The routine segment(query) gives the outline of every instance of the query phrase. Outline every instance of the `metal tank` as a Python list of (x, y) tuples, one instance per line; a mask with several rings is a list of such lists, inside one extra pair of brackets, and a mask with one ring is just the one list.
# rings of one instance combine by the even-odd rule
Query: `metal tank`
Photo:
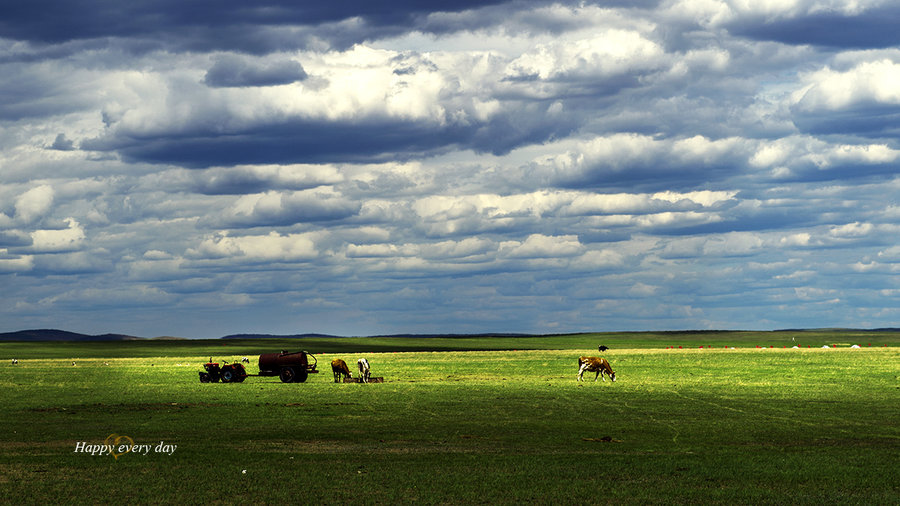
[[(316, 369), (317, 362), (314, 356), (304, 351), (292, 352), (282, 351), (279, 353), (268, 353), (259, 355), (259, 376), (279, 376), (280, 380), (285, 383), (300, 382), (305, 382), (309, 373), (319, 373)], [(310, 365), (310, 359), (313, 361)]]

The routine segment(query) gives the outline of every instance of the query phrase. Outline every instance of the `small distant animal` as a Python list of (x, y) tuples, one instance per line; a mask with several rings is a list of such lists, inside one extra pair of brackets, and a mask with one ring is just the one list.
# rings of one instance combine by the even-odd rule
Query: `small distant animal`
[(357, 363), (360, 377), (363, 383), (368, 383), (370, 375), (370, 367), (368, 361), (364, 358), (360, 358)]
[(76, 362), (74, 360), (72, 363), (72, 366), (76, 366)]
[(13, 358), (12, 361), (12, 365), (16, 365), (18, 364), (18, 360), (15, 358)]
[(334, 376), (334, 383), (340, 383), (343, 377), (352, 378), (352, 375), (346, 363), (341, 359), (334, 359), (331, 363), (332, 369)]
[(241, 361), (243, 363), (247, 363), (248, 365), (250, 361), (249, 361), (248, 357), (243, 357)]
[(605, 380), (604, 374), (608, 375), (614, 383), (616, 380), (616, 376), (609, 363), (605, 358), (597, 357), (582, 356), (578, 360), (579, 369), (577, 377), (577, 381), (583, 381), (583, 374), (585, 371), (596, 372), (595, 378), (595, 382), (599, 376), (604, 382)]
[(598, 345), (598, 350), (601, 352), (607, 351), (609, 349), (607, 346), (601, 345), (599, 347)]

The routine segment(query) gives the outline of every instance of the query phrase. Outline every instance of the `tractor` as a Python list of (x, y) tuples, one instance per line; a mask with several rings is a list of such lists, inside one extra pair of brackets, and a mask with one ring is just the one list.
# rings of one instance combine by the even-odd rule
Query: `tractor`
[(200, 382), (205, 383), (220, 381), (224, 383), (238, 382), (243, 382), (248, 376), (243, 364), (235, 362), (230, 364), (226, 362), (220, 367), (219, 363), (215, 362), (210, 357), (210, 361), (204, 365), (205, 372), (199, 372)]

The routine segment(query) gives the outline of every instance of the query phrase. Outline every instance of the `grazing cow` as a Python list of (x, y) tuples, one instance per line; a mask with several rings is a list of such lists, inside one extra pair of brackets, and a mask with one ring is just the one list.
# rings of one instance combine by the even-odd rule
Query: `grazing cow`
[(607, 351), (609, 348), (607, 346), (603, 345), (599, 345), (598, 348), (599, 351), (602, 352)]
[(341, 359), (334, 359), (331, 364), (334, 376), (334, 382), (337, 383), (341, 382), (342, 377), (352, 378), (352, 375), (346, 363)]
[(370, 367), (368, 361), (364, 358), (360, 358), (357, 363), (360, 377), (363, 383), (368, 383), (370, 375)]
[(12, 365), (16, 365), (18, 364), (18, 360), (15, 358), (13, 358), (12, 361)]
[(250, 362), (248, 358), (249, 357), (243, 357), (241, 361), (242, 363), (246, 363), (249, 364)]
[(595, 379), (596, 382), (598, 376), (605, 382), (604, 374), (608, 375), (614, 383), (616, 380), (616, 376), (609, 363), (605, 358), (599, 357), (593, 357), (583, 356), (578, 359), (579, 370), (577, 377), (577, 381), (583, 381), (583, 374), (585, 371), (596, 372)]

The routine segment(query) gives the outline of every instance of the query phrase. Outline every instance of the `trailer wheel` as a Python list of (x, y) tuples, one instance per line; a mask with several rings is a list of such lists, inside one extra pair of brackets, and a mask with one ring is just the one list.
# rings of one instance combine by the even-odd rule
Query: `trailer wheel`
[(286, 383), (290, 383), (295, 381), (296, 377), (294, 369), (290, 367), (283, 367), (280, 372), (280, 378), (282, 382)]
[(227, 383), (231, 382), (234, 378), (233, 372), (229, 369), (225, 370), (221, 373), (221, 380), (223, 383)]
[(200, 372), (199, 374), (199, 378), (201, 383), (209, 383), (210, 381), (210, 377), (209, 373), (204, 372)]
[(306, 381), (308, 377), (308, 372), (305, 368), (301, 368), (299, 372), (293, 381), (302, 383)]

